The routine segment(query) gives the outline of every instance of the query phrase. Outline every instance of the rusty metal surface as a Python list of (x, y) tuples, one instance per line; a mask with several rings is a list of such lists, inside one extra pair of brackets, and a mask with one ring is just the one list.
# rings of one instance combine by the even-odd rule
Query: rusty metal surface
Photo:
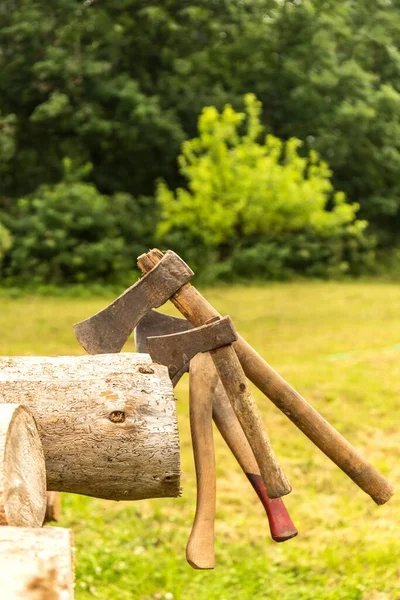
[(150, 310), (139, 322), (135, 329), (135, 340), (136, 352), (143, 353), (147, 353), (147, 337), (162, 336), (187, 331), (194, 328), (193, 327), (190, 322), (185, 319), (164, 314), (155, 310)]
[(188, 366), (190, 361), (198, 352), (207, 352), (214, 349), (231, 343), (237, 340), (237, 335), (230, 317), (228, 316), (191, 330), (160, 336), (147, 337), (147, 348), (150, 355), (154, 361), (168, 366), (170, 376), (174, 386)]
[(181, 287), (191, 279), (193, 273), (183, 260), (178, 257), (175, 253), (168, 251), (154, 269), (145, 275), (103, 310), (88, 318), (74, 325), (75, 334), (79, 342), (89, 354), (106, 353), (116, 353), (120, 351), (137, 324), (151, 308), (156, 308), (163, 304)]

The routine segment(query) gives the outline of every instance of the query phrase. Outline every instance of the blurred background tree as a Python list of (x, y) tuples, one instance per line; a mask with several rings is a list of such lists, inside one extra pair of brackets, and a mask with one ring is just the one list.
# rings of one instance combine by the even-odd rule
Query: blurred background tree
[[(38, 197), (37, 189), (64, 181), (63, 157), (69, 157), (76, 168), (89, 162), (93, 166), (85, 184), (93, 184), (100, 195), (112, 198), (116, 194), (125, 194), (136, 221), (134, 231), (127, 227), (121, 232), (128, 252), (151, 245), (160, 214), (153, 195), (160, 177), (172, 191), (186, 183), (176, 160), (184, 141), (195, 137), (198, 118), (205, 105), (221, 110), (228, 102), (236, 110), (243, 110), (243, 95), (253, 92), (262, 104), (261, 121), (267, 132), (284, 141), (296, 136), (302, 143), (297, 154), (305, 158), (315, 149), (332, 171), (332, 185), (345, 193), (349, 203), (360, 204), (359, 217), (370, 223), (362, 238), (378, 239), (379, 249), (396, 249), (400, 244), (400, 196), (398, 172), (400, 164), (400, 0), (341, 1), (325, 0), (206, 0), (199, 3), (175, 1), (102, 0), (89, 7), (79, 0), (4, 0), (0, 7), (0, 206), (12, 219), (17, 217), (22, 196), (28, 204)], [(257, 232), (258, 243), (263, 243), (266, 233)], [(18, 243), (18, 231), (13, 227), (14, 244)], [(320, 252), (313, 244), (312, 256)], [(89, 279), (99, 277), (92, 270)], [(221, 251), (217, 260), (225, 260)]]
[(238, 273), (242, 277), (285, 278), (296, 273), (324, 276), (339, 275), (366, 265), (373, 255), (364, 233), (367, 222), (355, 219), (359, 205), (347, 203), (343, 192), (333, 190), (331, 172), (314, 150), (304, 157), (298, 155), (302, 143), (294, 137), (284, 142), (271, 135), (265, 136), (260, 120), (262, 105), (251, 93), (245, 97), (246, 112), (236, 112), (228, 104), (220, 114), (213, 106), (204, 109), (199, 120), (199, 136), (184, 143), (179, 160), (181, 173), (187, 181), (187, 187), (171, 191), (165, 183), (159, 183), (156, 196), (162, 209), (158, 233), (161, 241), (183, 253), (190, 255), (192, 263), (212, 276), (230, 278)]

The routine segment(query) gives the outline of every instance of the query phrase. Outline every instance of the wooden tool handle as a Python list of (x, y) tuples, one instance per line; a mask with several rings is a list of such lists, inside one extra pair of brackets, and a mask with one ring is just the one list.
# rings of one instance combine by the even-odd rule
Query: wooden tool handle
[(291, 487), (280, 467), (263, 424), (261, 416), (248, 384), (242, 368), (232, 345), (228, 345), (211, 351), (210, 354), (229, 400), (252, 450), (256, 460), (269, 497), (277, 498), (290, 493)]
[[(246, 375), (304, 434), (378, 504), (383, 504), (389, 500), (395, 491), (387, 480), (334, 428), (264, 360), (243, 338), (239, 337), (238, 341), (234, 343), (234, 347)], [(187, 283), (171, 297), (171, 301), (183, 315), (196, 327), (205, 323), (210, 319), (219, 315), (212, 306), (191, 284)], [(163, 255), (159, 250), (155, 249), (138, 258), (138, 266), (144, 272), (151, 270), (159, 261)]]
[(219, 431), (247, 477), (257, 494), (266, 512), (268, 518), (271, 536), (277, 542), (282, 542), (295, 537), (298, 533), (281, 498), (270, 499), (263, 483), (258, 466), (253, 453), (227, 397), (224, 388), (210, 360), (210, 366), (209, 371), (210, 375), (214, 371), (215, 377), (211, 377), (214, 383), (213, 419)]
[(216, 505), (216, 478), (212, 423), (212, 413), (213, 391), (209, 377), (207, 355), (199, 353), (191, 360), (190, 367), (190, 422), (197, 483), (197, 494), (196, 511), (194, 521), (186, 550), (186, 558), (189, 564), (195, 569), (213, 569), (215, 565), (214, 546), (214, 529)]

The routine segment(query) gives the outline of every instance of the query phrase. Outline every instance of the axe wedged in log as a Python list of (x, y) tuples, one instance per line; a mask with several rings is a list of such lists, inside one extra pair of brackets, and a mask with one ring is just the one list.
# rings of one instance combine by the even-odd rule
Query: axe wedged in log
[[(93, 316), (75, 325), (75, 333), (78, 340), (89, 353), (105, 352), (104, 347), (113, 352), (119, 351), (135, 326), (149, 309), (159, 306), (174, 294), (176, 290), (182, 289), (193, 273), (187, 265), (174, 252), (168, 252), (161, 257), (154, 269), (121, 295), (110, 305)], [(229, 398), (237, 415), (257, 461), (264, 484), (270, 497), (275, 499), (292, 491), (290, 485), (281, 469), (273, 451), (267, 434), (263, 426), (261, 416), (246, 381), (241, 365), (231, 345), (224, 345), (212, 351), (213, 359)], [(217, 315), (212, 315), (210, 319), (221, 318)]]
[[(231, 343), (238, 338), (229, 317), (217, 318), (208, 324), (179, 333), (147, 338), (147, 348), (153, 361), (167, 366), (171, 377), (177, 372), (181, 372), (184, 364), (190, 362), (190, 419), (197, 480), (197, 498), (195, 519), (187, 547), (187, 561), (195, 568), (214, 568), (215, 480), (215, 466), (212, 429), (212, 414), (214, 390), (210, 369), (214, 364), (218, 367), (218, 362), (211, 358), (210, 352), (215, 353), (230, 347)], [(233, 408), (237, 399), (236, 386), (245, 379), (240, 364), (230, 370), (222, 373), (222, 383)], [(263, 480), (280, 470), (267, 437), (266, 442), (267, 453), (263, 465), (265, 469)], [(243, 407), (238, 407), (237, 416), (241, 419)], [(242, 424), (247, 425), (251, 420), (242, 419)], [(228, 360), (223, 359), (224, 365), (228, 365)]]
[[(204, 395), (212, 395), (213, 401), (213, 419), (222, 436), (238, 462), (257, 494), (267, 514), (272, 539), (277, 542), (283, 542), (296, 536), (298, 532), (293, 523), (281, 498), (271, 500), (268, 496), (259, 471), (258, 466), (248, 442), (227, 397), (211, 359), (205, 355), (198, 355), (204, 358), (197, 359), (193, 365), (190, 361), (191, 378), (196, 380), (202, 388)], [(147, 338), (159, 335), (166, 335), (186, 331), (193, 327), (186, 319), (174, 317), (152, 310), (138, 323), (135, 332), (136, 352), (148, 353)], [(179, 379), (189, 368), (189, 363), (182, 358), (174, 361), (179, 364), (169, 365), (175, 386)]]
[[(246, 375), (301, 431), (366, 493), (379, 505), (388, 502), (395, 491), (388, 481), (333, 427), (263, 359), (241, 336), (233, 345)], [(211, 319), (220, 315), (206, 299), (190, 283), (186, 283), (169, 298), (179, 311), (196, 327), (202, 325)], [(169, 250), (164, 255), (159, 249), (154, 249), (138, 258), (138, 265), (143, 273), (148, 273), (167, 255), (173, 253)]]

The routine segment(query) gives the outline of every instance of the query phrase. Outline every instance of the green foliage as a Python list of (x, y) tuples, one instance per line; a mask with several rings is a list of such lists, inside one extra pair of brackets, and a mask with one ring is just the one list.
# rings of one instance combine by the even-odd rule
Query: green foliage
[(176, 179), (176, 159), (181, 143), (194, 130), (197, 116), (203, 106), (219, 97), (226, 101), (226, 93), (221, 87), (219, 74), (214, 72), (208, 55), (228, 37), (234, 36), (233, 25), (247, 12), (248, 0), (240, 7), (232, 0), (217, 3), (213, 0), (204, 0), (201, 5), (175, 1), (103, 0), (90, 7), (76, 0), (4, 0), (0, 8), (0, 65), (0, 110), (4, 116), (16, 115), (15, 141), (18, 151), (10, 160), (5, 176), (0, 181), (0, 198), (18, 197), (30, 193), (40, 185), (58, 181), (62, 172), (62, 157), (69, 156), (77, 163), (89, 162), (93, 164), (92, 180), (102, 193), (127, 192), (135, 196), (153, 194), (155, 178), (163, 177), (173, 184)]
[[(299, 155), (300, 141), (292, 137), (285, 143), (271, 135), (264, 136), (260, 120), (261, 104), (250, 94), (245, 97), (246, 112), (237, 113), (228, 104), (220, 114), (214, 107), (205, 108), (199, 120), (199, 136), (184, 143), (179, 160), (181, 173), (187, 180), (189, 187), (172, 190), (164, 183), (158, 184), (157, 197), (163, 211), (158, 231), (161, 239), (177, 245), (185, 251), (191, 245), (197, 249), (197, 264), (210, 263), (210, 252), (216, 261), (225, 260), (226, 264), (222, 268), (227, 274), (244, 276), (285, 277), (295, 272), (318, 276), (325, 276), (349, 272), (359, 261), (352, 255), (362, 255), (361, 247), (368, 247), (363, 234), (366, 223), (355, 218), (359, 205), (346, 203), (343, 192), (335, 192), (330, 179), (331, 171), (314, 150), (304, 157)], [(248, 257), (252, 259), (248, 269), (242, 267)]]
[[(65, 179), (58, 184), (41, 186), (32, 196), (19, 199), (12, 215), (6, 215), (6, 221), (14, 236), (15, 242), (7, 258), (5, 274), (10, 284), (17, 283), (26, 285), (80, 283), (91, 281), (110, 283), (130, 277), (134, 267), (134, 258), (142, 248), (138, 223), (132, 210), (133, 200), (128, 194), (116, 194), (111, 197), (100, 194), (93, 184), (82, 181), (91, 171), (90, 164), (74, 171), (70, 160), (65, 160)], [(128, 234), (131, 241), (127, 242)]]
[(235, 89), (240, 81), (244, 91), (251, 91), (263, 99), (264, 109), (263, 119), (275, 135), (284, 139), (295, 136), (305, 141), (308, 149), (316, 149), (333, 169), (335, 186), (344, 191), (349, 199), (361, 204), (360, 216), (368, 220), (378, 234), (380, 245), (398, 245), (400, 234), (400, 181), (398, 175), (400, 163), (400, 17), (398, 0), (340, 0), (306, 0), (300, 1), (284, 0), (268, 11), (259, 25), (249, 24), (230, 53), (232, 66), (229, 76)]
[(12, 248), (13, 240), (9, 230), (1, 223), (0, 224), (0, 266), (3, 261), (5, 254), (10, 250), (11, 246)]
[[(129, 211), (142, 219), (144, 205), (147, 211), (145, 229), (152, 223), (149, 234), (138, 236), (149, 246), (158, 215), (152, 197), (156, 180), (162, 178), (170, 189), (183, 188), (185, 175), (179, 174), (176, 160), (183, 141), (195, 137), (198, 116), (204, 106), (214, 106), (219, 110), (229, 102), (236, 110), (243, 110), (243, 95), (252, 92), (264, 103), (260, 120), (270, 135), (270, 144), (278, 144), (276, 137), (292, 145), (294, 136), (304, 144), (293, 149), (297, 157), (312, 161), (312, 149), (331, 167), (333, 188), (343, 190), (350, 202), (360, 204), (359, 218), (366, 219), (381, 248), (400, 246), (400, 24), (398, 0), (301, 0), (204, 0), (200, 3), (150, 0), (102, 0), (88, 7), (82, 0), (2, 0), (0, 8), (0, 207), (13, 214), (16, 199), (33, 194), (40, 186), (58, 183), (63, 174), (62, 158), (69, 155), (75, 164), (91, 163), (94, 167), (87, 180), (102, 194), (112, 197), (120, 193), (131, 195)], [(188, 236), (185, 224), (170, 231), (168, 239), (179, 236), (187, 257), (200, 253), (192, 249), (193, 232)], [(220, 259), (214, 248), (207, 247), (207, 260)], [(223, 230), (231, 226), (220, 214)], [(229, 247), (221, 256), (232, 255)], [(288, 192), (287, 207), (293, 202)], [(344, 211), (350, 206), (340, 201)], [(274, 232), (280, 223), (272, 222)]]

